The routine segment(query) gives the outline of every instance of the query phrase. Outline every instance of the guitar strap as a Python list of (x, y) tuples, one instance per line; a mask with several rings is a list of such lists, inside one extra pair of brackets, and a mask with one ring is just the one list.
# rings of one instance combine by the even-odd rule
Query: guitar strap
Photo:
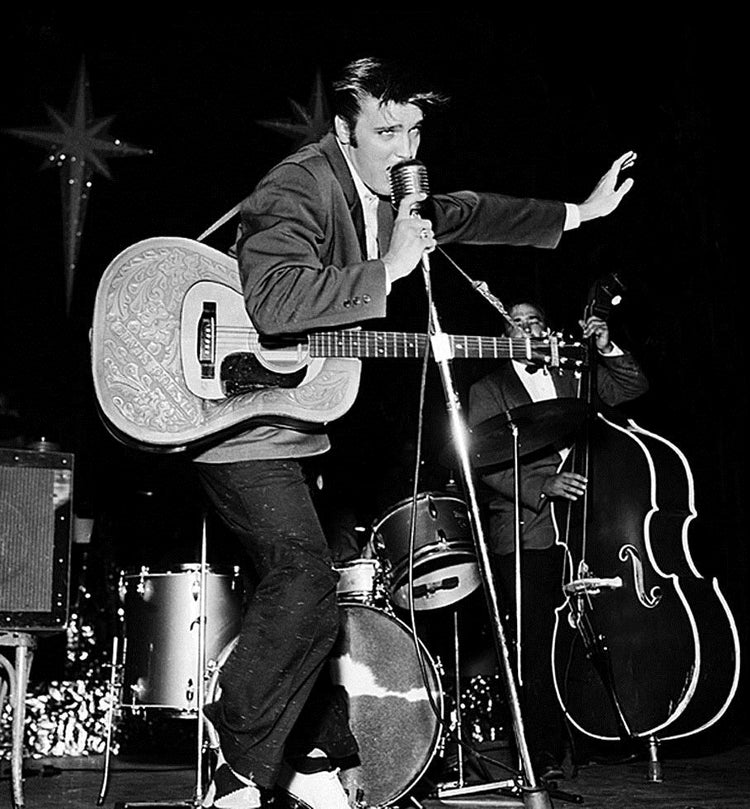
[(224, 214), (198, 237), (197, 236), (197, 241), (202, 242), (212, 233), (228, 221), (239, 212), (242, 203), (240, 202)]
[[(379, 200), (377, 217), (378, 221), (378, 241), (380, 254), (383, 254), (390, 244), (390, 239), (393, 227), (393, 214), (390, 201)], [(238, 213), (241, 206), (241, 201), (224, 214), (202, 233), (197, 237), (197, 241), (202, 242), (216, 230), (228, 221)]]

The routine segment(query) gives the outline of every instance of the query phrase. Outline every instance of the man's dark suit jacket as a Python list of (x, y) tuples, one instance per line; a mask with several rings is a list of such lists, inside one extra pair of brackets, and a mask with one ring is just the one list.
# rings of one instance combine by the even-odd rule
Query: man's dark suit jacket
[[(387, 283), (385, 267), (381, 259), (367, 259), (363, 210), (349, 168), (334, 135), (330, 133), (316, 143), (304, 147), (270, 170), (240, 207), (240, 231), (236, 249), (247, 311), (258, 332), (267, 335), (351, 326), (361, 321), (386, 316)], [(559, 243), (565, 220), (565, 203), (462, 191), (457, 193), (431, 196), (433, 227), (438, 243), (533, 245), (552, 249)], [(234, 438), (203, 456), (202, 460), (217, 461), (316, 454), (328, 448), (324, 436), (263, 427)], [(393, 211), (385, 227), (392, 227)], [(269, 452), (269, 442), (277, 447)]]
[[(561, 455), (557, 452), (545, 455), (539, 454), (521, 461), (520, 478), (520, 498), (522, 529), (522, 547), (540, 549), (552, 547), (555, 537), (548, 499), (542, 497), (542, 488), (546, 479), (557, 472), (562, 462)], [(471, 427), (503, 412), (532, 403), (530, 396), (510, 361), (473, 384), (470, 390), (468, 419)], [(511, 553), (515, 546), (515, 512), (514, 473), (511, 465), (497, 470), (488, 469), (482, 476), (482, 482), (485, 486), (490, 549), (499, 554)], [(614, 406), (642, 395), (649, 387), (638, 363), (628, 352), (614, 356), (600, 355), (597, 371), (597, 387), (599, 395), (606, 405)], [(567, 369), (552, 375), (558, 398), (580, 396), (580, 380), (573, 371)]]
[[(386, 277), (382, 260), (367, 260), (362, 207), (344, 156), (331, 133), (317, 143), (304, 147), (270, 171), (241, 207), (241, 235), (238, 241), (238, 258), (249, 314), (259, 331), (266, 334), (303, 332), (310, 329), (343, 327), (367, 319), (386, 316)], [(540, 247), (556, 247), (562, 233), (565, 216), (564, 203), (467, 192), (432, 196), (434, 230), (438, 243), (534, 245)]]

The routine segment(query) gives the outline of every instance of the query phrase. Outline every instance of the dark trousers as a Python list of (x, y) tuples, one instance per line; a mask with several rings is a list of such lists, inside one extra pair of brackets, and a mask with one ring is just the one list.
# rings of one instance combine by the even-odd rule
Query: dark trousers
[[(518, 690), (527, 744), (532, 758), (544, 752), (551, 753), (558, 761), (562, 759), (567, 731), (554, 688), (551, 654), (555, 620), (555, 608), (563, 603), (561, 583), (561, 547), (555, 546), (541, 550), (522, 550), (521, 557), (521, 668), (523, 684)], [(494, 555), (492, 559), (504, 609), (508, 614), (508, 634), (515, 640), (516, 629), (515, 600), (515, 553), (504, 555)]]
[(220, 698), (204, 710), (217, 731), (224, 756), (236, 772), (252, 777), (259, 786), (273, 787), (283, 759), (301, 755), (318, 746), (333, 759), (343, 759), (357, 753), (357, 746), (348, 726), (346, 695), (342, 687), (330, 684), (326, 662), (340, 629), (335, 585), (338, 579), (301, 465), (297, 461), (283, 459), (223, 464), (196, 464), (204, 490), (219, 516), (236, 536), (254, 571), (257, 586), (246, 606), (237, 643), (219, 675)]

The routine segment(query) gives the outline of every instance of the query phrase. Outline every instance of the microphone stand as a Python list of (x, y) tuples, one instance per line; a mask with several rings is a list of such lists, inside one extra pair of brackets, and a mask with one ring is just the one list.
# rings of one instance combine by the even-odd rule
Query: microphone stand
[[(425, 252), (421, 261), (429, 308), (429, 337), (442, 382), (451, 429), (452, 437), (458, 460), (479, 566), (492, 625), (497, 654), (504, 676), (515, 738), (526, 782), (522, 786), (523, 806), (527, 809), (553, 809), (545, 786), (538, 782), (534, 773), (525, 736), (518, 695), (511, 664), (507, 642), (502, 624), (497, 594), (492, 577), (488, 550), (479, 515), (479, 509), (468, 450), (468, 432), (453, 379), (450, 363), (452, 356), (449, 337), (442, 331), (432, 296), (429, 257)], [(438, 797), (455, 795), (459, 792), (478, 791), (470, 787), (466, 790), (444, 791)]]

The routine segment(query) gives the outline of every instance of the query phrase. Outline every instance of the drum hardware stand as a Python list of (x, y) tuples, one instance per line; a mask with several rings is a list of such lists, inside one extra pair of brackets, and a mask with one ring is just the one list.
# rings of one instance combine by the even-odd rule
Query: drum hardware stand
[[(519, 784), (517, 778), (472, 786), (468, 786), (464, 779), (463, 724), (461, 705), (460, 666), (460, 647), (458, 625), (458, 609), (453, 610), (454, 649), (456, 734), (457, 742), (457, 782), (449, 786), (445, 784), (439, 785), (436, 793), (439, 798), (457, 796), (498, 789), (517, 788)], [(520, 805), (515, 799), (511, 805)]]
[(516, 640), (516, 666), (518, 685), (523, 686), (523, 675), (521, 662), (522, 644), (522, 589), (521, 566), (521, 520), (520, 497), (520, 465), (518, 425), (511, 420), (511, 431), (513, 439), (513, 476), (514, 498), (514, 537), (515, 559), (514, 569), (515, 587), (515, 618)]
[[(516, 658), (519, 684), (523, 684), (522, 675), (521, 657), (522, 649), (522, 604), (521, 555), (522, 546), (521, 541), (522, 526), (520, 503), (520, 466), (519, 433), (518, 426), (511, 418), (509, 422), (513, 439), (514, 498), (515, 519), (514, 534), (515, 562), (515, 582)], [(559, 790), (554, 784), (549, 790), (550, 796), (565, 801), (573, 803), (582, 803), (584, 798), (580, 795)]]
[(119, 650), (119, 639), (116, 633), (113, 640), (110, 670), (109, 691), (109, 702), (107, 714), (107, 724), (102, 782), (96, 805), (103, 806), (109, 786), (112, 746), (114, 731), (115, 716), (118, 710), (115, 706), (120, 704), (122, 688), (122, 667), (118, 660)]
[[(502, 625), (497, 595), (492, 578), (488, 550), (481, 523), (478, 504), (468, 452), (467, 428), (462, 416), (460, 401), (452, 379), (450, 342), (441, 329), (431, 292), (429, 256), (425, 251), (421, 262), (428, 301), (430, 325), (430, 339), (442, 381), (455, 449), (458, 459), (465, 494), (468, 502), (470, 519), (480, 570), (493, 628), (496, 650), (505, 679), (515, 737), (525, 776), (522, 805), (528, 809), (552, 809), (549, 796), (544, 785), (539, 783), (534, 774), (526, 741), (518, 696), (505, 635)], [(484, 789), (483, 784), (477, 789), (470, 787), (451, 791), (451, 795), (475, 793)], [(508, 786), (516, 784), (513, 780)], [(487, 788), (497, 788), (493, 785)]]
[(456, 718), (457, 754), (457, 773), (459, 786), (464, 786), (464, 772), (463, 749), (461, 742), (463, 735), (463, 728), (461, 702), (460, 671), (460, 657), (458, 623), (458, 609), (453, 609), (454, 651), (455, 693), (456, 706), (455, 704)]
[(205, 692), (208, 679), (206, 649), (207, 599), (207, 541), (206, 518), (205, 513), (202, 522), (199, 606), (198, 658), (197, 685), (197, 713), (198, 723), (196, 736), (197, 740), (196, 759), (196, 781), (193, 800), (193, 805), (197, 807), (203, 802), (203, 784), (204, 754), (206, 750), (204, 739), (206, 724), (203, 710), (205, 703)]
[[(196, 781), (192, 800), (127, 802), (117, 804), (117, 809), (126, 809), (185, 806), (190, 807), (200, 807), (203, 799), (204, 736), (206, 726), (203, 710), (205, 702), (205, 682), (208, 678), (206, 655), (206, 588), (207, 582), (206, 521), (204, 516), (202, 531), (201, 556), (198, 601), (199, 601), (198, 630), (198, 663), (196, 675), (197, 689), (197, 714), (198, 720), (197, 743)], [(115, 706), (121, 704), (123, 683), (122, 679), (124, 663), (118, 660), (119, 648), (119, 640), (116, 634), (113, 643), (111, 670), (109, 686), (110, 702), (108, 710), (103, 779), (96, 805), (103, 806), (110, 782), (111, 755), (115, 714), (119, 711)]]

